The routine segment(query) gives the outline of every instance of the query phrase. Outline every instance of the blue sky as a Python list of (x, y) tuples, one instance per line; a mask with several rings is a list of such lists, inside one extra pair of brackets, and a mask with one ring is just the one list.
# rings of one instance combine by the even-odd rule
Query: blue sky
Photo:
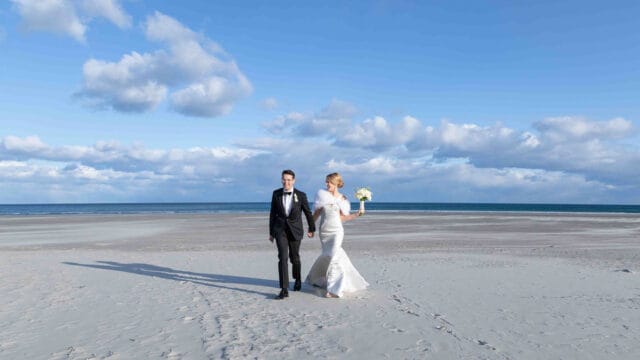
[(268, 201), (284, 167), (297, 171), (297, 187), (312, 194), (323, 185), (326, 173), (342, 172), (349, 197), (357, 186), (370, 185), (376, 201), (612, 203), (640, 203), (640, 107), (640, 33), (637, 29), (640, 5), (638, 1), (348, 1), (299, 2), (267, 1), (9, 0), (0, 4), (0, 203), (183, 201)]

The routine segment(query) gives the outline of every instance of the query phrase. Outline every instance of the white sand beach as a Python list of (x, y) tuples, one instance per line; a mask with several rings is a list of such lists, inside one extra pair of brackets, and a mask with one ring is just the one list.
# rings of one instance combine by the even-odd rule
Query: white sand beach
[[(370, 289), (338, 299), (324, 299), (323, 292), (307, 285), (286, 300), (274, 300), (277, 290), (276, 247), (268, 241), (267, 214), (0, 216), (0, 359), (243, 359), (248, 358), (435, 359), (640, 359), (640, 216), (617, 214), (449, 213), (371, 213), (346, 225), (344, 247), (355, 266), (371, 285)], [(321, 249), (318, 238), (304, 240), (301, 249), (303, 273), (307, 272)]]

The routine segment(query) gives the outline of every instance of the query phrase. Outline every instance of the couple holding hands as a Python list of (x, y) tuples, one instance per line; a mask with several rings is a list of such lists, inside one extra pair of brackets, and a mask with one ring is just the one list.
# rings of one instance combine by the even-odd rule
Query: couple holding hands
[(283, 170), (282, 175), (282, 187), (273, 192), (271, 204), (269, 225), (270, 241), (276, 244), (278, 251), (278, 265), (280, 292), (276, 298), (283, 299), (288, 298), (289, 277), (288, 260), (293, 264), (294, 291), (301, 291), (301, 265), (299, 251), (304, 232), (302, 217), (304, 213), (308, 226), (308, 237), (313, 237), (316, 230), (315, 222), (319, 219), (319, 235), (322, 247), (322, 252), (313, 265), (306, 278), (308, 284), (325, 289), (327, 298), (343, 297), (344, 293), (365, 289), (369, 285), (353, 265), (342, 247), (344, 236), (343, 222), (352, 220), (363, 214), (363, 210), (356, 213), (350, 213), (350, 202), (339, 190), (344, 184), (341, 177), (337, 172), (326, 176), (326, 189), (321, 189), (317, 192), (314, 202), (314, 209), (312, 213), (305, 193), (294, 188), (296, 174), (291, 170)]

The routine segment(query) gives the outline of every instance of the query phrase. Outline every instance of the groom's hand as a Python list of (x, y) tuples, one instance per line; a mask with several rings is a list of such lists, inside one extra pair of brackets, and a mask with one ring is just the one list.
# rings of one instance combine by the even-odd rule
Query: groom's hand
[(311, 238), (314, 236), (314, 232), (308, 232), (308, 237)]
[(273, 236), (269, 236), (269, 241), (273, 243), (274, 239)]

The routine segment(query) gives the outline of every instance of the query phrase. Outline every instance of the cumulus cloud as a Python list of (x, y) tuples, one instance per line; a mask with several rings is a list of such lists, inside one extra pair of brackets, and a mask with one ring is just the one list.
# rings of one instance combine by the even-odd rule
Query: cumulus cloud
[[(265, 151), (241, 148), (209, 147), (196, 147), (184, 149), (149, 149), (140, 144), (125, 145), (112, 141), (102, 141), (90, 146), (78, 145), (50, 146), (36, 136), (22, 137), (6, 136), (0, 140), (0, 185), (5, 189), (15, 189), (22, 194), (19, 198), (8, 192), (0, 193), (0, 202), (21, 201), (65, 201), (56, 194), (67, 196), (66, 201), (175, 201), (192, 201), (219, 200), (214, 190), (226, 187), (254, 186), (255, 176), (248, 176), (261, 161), (256, 159)], [(23, 192), (28, 188), (34, 194), (27, 196)], [(235, 199), (229, 195), (221, 200), (230, 201)]]
[[(394, 173), (407, 173), (417, 177), (419, 167), (436, 168), (443, 164), (465, 164), (474, 169), (490, 169), (501, 173), (495, 178), (528, 187), (526, 178), (539, 183), (554, 176), (570, 178), (586, 187), (620, 189), (639, 186), (635, 179), (640, 178), (640, 152), (637, 146), (632, 146), (637, 132), (631, 121), (621, 118), (599, 121), (576, 117), (561, 117), (549, 118), (533, 123), (531, 129), (520, 130), (498, 123), (487, 126), (443, 120), (434, 126), (409, 115), (395, 122), (379, 116), (358, 121), (351, 116), (345, 116), (342, 121), (320, 127), (323, 131), (300, 131), (313, 124), (317, 116), (298, 113), (290, 113), (265, 124), (265, 128), (275, 136), (284, 137), (292, 134), (305, 135), (309, 138), (319, 137), (328, 143), (332, 156), (325, 160), (325, 168), (353, 169), (353, 174), (367, 174), (377, 169), (388, 178)], [(459, 179), (463, 178), (464, 171), (454, 176)], [(519, 178), (514, 174), (527, 174)], [(458, 167), (461, 171), (470, 168)], [(493, 186), (502, 186), (496, 181)], [(481, 186), (474, 182), (473, 187)], [(333, 154), (345, 154), (339, 157)]]
[(9, 136), (5, 137), (0, 144), (0, 150), (4, 150), (4, 152), (14, 152), (19, 153), (26, 152), (35, 152), (40, 151), (47, 148), (47, 145), (41, 141), (39, 137), (35, 136), (29, 136), (22, 138), (15, 136)]
[(119, 62), (111, 63), (94, 59), (88, 60), (83, 67), (84, 82), (82, 91), (80, 95), (90, 100), (91, 104), (95, 106), (108, 107), (121, 111), (142, 112), (155, 108), (159, 103), (165, 99), (168, 91), (167, 85), (158, 82), (155, 71), (158, 67), (159, 60), (157, 55), (133, 53), (123, 56)]
[(335, 159), (331, 159), (325, 164), (325, 168), (329, 171), (340, 171), (357, 174), (384, 175), (396, 176), (399, 174), (410, 174), (419, 169), (420, 165), (404, 160), (382, 156), (377, 156), (361, 161), (363, 162), (350, 163), (345, 160), (336, 161)]
[(538, 202), (596, 203), (630, 202), (629, 194), (638, 198), (639, 187), (613, 187), (605, 182), (587, 179), (584, 175), (540, 169), (516, 168), (482, 168), (466, 162), (433, 163), (427, 159), (402, 159), (377, 156), (367, 160), (356, 159), (328, 161), (324, 167), (325, 172), (339, 171), (347, 183), (344, 190), (347, 195), (351, 196), (349, 189), (364, 185), (370, 186), (374, 191), (378, 201), (399, 201), (418, 202), (422, 201), (441, 202)]
[(619, 118), (602, 121), (596, 121), (573, 117), (549, 118), (533, 124), (537, 132), (517, 130), (498, 123), (491, 126), (482, 126), (475, 124), (458, 124), (444, 119), (436, 128), (425, 124), (414, 118), (407, 117), (393, 124), (380, 116), (354, 124), (332, 138), (335, 145), (352, 149), (370, 149), (409, 159), (418, 156), (432, 155), (434, 161), (446, 162), (452, 159), (464, 159), (469, 163), (482, 168), (523, 168), (570, 172), (592, 179), (620, 184), (631, 184), (640, 174), (640, 168), (634, 165), (640, 161), (640, 154), (636, 148), (625, 145), (624, 141), (635, 137), (636, 131), (631, 121)]
[(350, 124), (350, 119), (357, 113), (357, 109), (350, 103), (334, 99), (326, 107), (315, 113), (307, 114), (297, 112), (293, 112), (270, 121), (263, 123), (263, 127), (268, 131), (274, 134), (290, 134), (302, 136), (319, 136), (335, 134), (338, 130), (343, 129)]
[(23, 138), (12, 136), (5, 136), (0, 143), (0, 159), (13, 160), (42, 160), (69, 163), (78, 163), (102, 169), (114, 169), (120, 171), (152, 170), (157, 173), (165, 173), (169, 174), (185, 166), (191, 166), (203, 164), (212, 164), (207, 169), (215, 169), (215, 164), (241, 162), (261, 152), (260, 151), (247, 149), (215, 148), (196, 147), (187, 149), (147, 149), (141, 145), (125, 146), (113, 141), (102, 141), (90, 146), (62, 146), (56, 147), (48, 145), (35, 135)]
[(362, 147), (377, 150), (383, 150), (394, 146), (407, 145), (412, 143), (429, 130), (424, 128), (417, 119), (407, 116), (398, 123), (394, 125), (390, 124), (382, 117), (375, 117), (372, 119), (366, 119), (362, 123), (356, 124), (346, 131), (338, 132), (336, 138), (336, 144), (351, 147)]
[(159, 103), (165, 99), (168, 89), (166, 85), (158, 83), (152, 73), (156, 60), (153, 56), (147, 54), (143, 55), (134, 52), (125, 56), (117, 63), (110, 63), (93, 59), (86, 62), (83, 67), (84, 85), (82, 96), (88, 98), (93, 105), (99, 107), (111, 107), (119, 111), (140, 112), (155, 108)]
[(553, 117), (534, 123), (534, 127), (540, 131), (543, 135), (553, 142), (572, 141), (583, 141), (595, 139), (605, 140), (610, 139), (618, 139), (626, 137), (633, 131), (633, 126), (631, 122), (622, 118), (616, 118), (606, 121), (597, 122), (588, 120), (580, 117)]
[(24, 162), (16, 161), (4, 161), (0, 160), (0, 178), (4, 180), (13, 179), (18, 180), (33, 177), (37, 170), (33, 167)]
[(58, 0), (12, 0), (23, 19), (24, 27), (30, 31), (47, 31), (70, 36), (76, 40), (81, 42), (85, 41), (86, 26), (80, 19), (72, 1)]
[(242, 76), (237, 79), (237, 83), (225, 78), (213, 76), (202, 82), (194, 83), (183, 89), (179, 90), (172, 94), (172, 103), (175, 110), (183, 114), (191, 116), (208, 117), (214, 117), (226, 114), (230, 112), (234, 103), (241, 98), (242, 98), (250, 92), (251, 86), (248, 80)]
[(30, 31), (46, 31), (69, 36), (80, 42), (85, 42), (89, 22), (94, 18), (104, 18), (121, 28), (125, 28), (131, 26), (131, 18), (122, 8), (117, 0), (85, 0), (81, 1), (63, 0), (11, 0), (14, 4), (23, 21), (23, 26)]
[(438, 130), (438, 139), (441, 152), (454, 157), (477, 152), (489, 148), (504, 148), (516, 146), (520, 141), (518, 134), (512, 129), (505, 127), (500, 124), (488, 127), (483, 127), (473, 124), (455, 124), (444, 120)]
[(623, 201), (621, 196), (624, 192), (613, 188), (603, 182), (587, 179), (584, 175), (540, 169), (518, 168), (481, 168), (468, 163), (458, 163), (449, 165), (430, 168), (424, 178), (426, 187), (434, 197), (438, 198), (442, 201), (459, 201), (461, 197), (464, 201), (485, 202), (525, 202), (538, 203), (542, 202), (555, 203), (561, 202), (570, 203), (607, 203)]
[[(627, 203), (640, 201), (639, 167), (640, 151), (632, 145), (636, 129), (630, 121), (617, 119), (601, 121), (569, 118), (580, 130), (559, 121), (545, 119), (533, 125), (533, 130), (517, 130), (501, 124), (486, 126), (444, 120), (434, 127), (410, 116), (394, 122), (379, 116), (359, 121), (345, 116), (348, 126), (341, 128), (326, 127), (321, 135), (293, 136), (302, 122), (313, 117), (294, 112), (286, 116), (280, 126), (283, 133), (237, 141), (232, 147), (195, 147), (183, 149), (149, 149), (140, 144), (125, 145), (112, 141), (101, 141), (91, 145), (51, 146), (37, 136), (18, 137), (10, 135), (0, 139), (0, 185), (5, 189), (25, 189), (52, 199), (48, 192), (67, 195), (73, 200), (81, 194), (130, 201), (268, 201), (271, 190), (279, 185), (280, 170), (292, 167), (298, 175), (296, 184), (301, 189), (312, 192), (324, 186), (324, 175), (337, 170), (346, 180), (345, 194), (350, 195), (350, 188), (367, 184), (375, 190), (377, 201), (437, 201)], [(6, 202), (14, 191), (5, 191), (0, 196)]]
[(5, 203), (80, 202), (130, 201), (144, 195), (150, 190), (157, 198), (156, 187), (163, 184), (170, 183), (176, 179), (171, 175), (157, 174), (151, 171), (142, 171), (132, 172), (109, 169), (100, 169), (76, 163), (67, 164), (54, 162), (0, 160), (0, 183), (5, 191), (0, 197), (0, 201)]
[(80, 3), (80, 7), (84, 13), (90, 17), (103, 17), (120, 28), (128, 28), (131, 26), (132, 20), (131, 16), (125, 12), (117, 0), (85, 0)]
[(274, 119), (270, 121), (266, 122), (262, 124), (265, 129), (272, 134), (281, 134), (294, 132), (291, 129), (297, 126), (297, 124), (301, 123), (308, 120), (310, 116), (297, 112), (292, 112), (288, 114), (281, 115)]
[(215, 117), (229, 113), (234, 104), (252, 92), (252, 85), (235, 63), (218, 44), (191, 30), (169, 16), (157, 12), (148, 17), (143, 27), (148, 39), (164, 44), (166, 48), (150, 53), (141, 54), (135, 51), (125, 55), (117, 62), (90, 59), (83, 66), (84, 84), (79, 96), (87, 100), (87, 104), (100, 108), (111, 108), (118, 111), (129, 112), (145, 112), (153, 109), (169, 97), (171, 107), (176, 111), (185, 115), (203, 117)]

